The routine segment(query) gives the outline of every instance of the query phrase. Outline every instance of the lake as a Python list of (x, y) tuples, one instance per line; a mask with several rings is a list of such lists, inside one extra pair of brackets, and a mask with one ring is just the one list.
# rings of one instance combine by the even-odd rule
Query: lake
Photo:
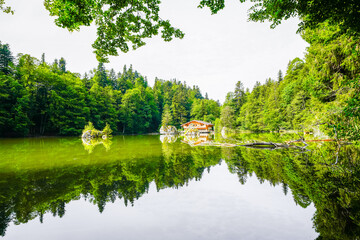
[(0, 233), (4, 239), (186, 239), (315, 239), (319, 237), (326, 239), (357, 239), (360, 232), (360, 169), (359, 165), (360, 148), (351, 144), (339, 148), (336, 143), (313, 143), (305, 148), (277, 149), (257, 149), (242, 147), (216, 146), (206, 145), (207, 141), (216, 141), (224, 143), (245, 142), (255, 139), (282, 142), (295, 136), (281, 136), (276, 134), (241, 135), (231, 139), (191, 139), (179, 137), (167, 138), (160, 136), (116, 136), (110, 140), (84, 142), (78, 137), (59, 137), (0, 139)]

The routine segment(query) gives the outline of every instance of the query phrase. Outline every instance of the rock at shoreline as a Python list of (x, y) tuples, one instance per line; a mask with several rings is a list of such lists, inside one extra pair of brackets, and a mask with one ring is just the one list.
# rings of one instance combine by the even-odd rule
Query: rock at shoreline
[(89, 130), (84, 132), (83, 131), (82, 138), (90, 139), (99, 137), (103, 137), (103, 139), (105, 135), (105, 139), (106, 137), (107, 136), (102, 133), (104, 132), (100, 131), (92, 130)]
[(167, 134), (177, 134), (178, 131), (177, 130), (175, 126), (170, 126), (170, 125), (168, 126), (162, 126), (160, 129), (160, 134), (164, 135)]

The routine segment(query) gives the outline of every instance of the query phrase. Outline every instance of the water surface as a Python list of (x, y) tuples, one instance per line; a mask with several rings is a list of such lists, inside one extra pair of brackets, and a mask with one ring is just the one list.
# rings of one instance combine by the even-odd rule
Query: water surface
[(358, 174), (357, 159), (359, 152), (355, 146), (344, 146), (338, 154), (338, 163), (334, 164), (337, 146), (318, 144), (310, 146), (306, 151), (291, 149), (262, 150), (239, 147), (194, 146), (181, 139), (162, 139), (158, 136), (118, 136), (103, 142), (84, 143), (78, 138), (50, 138), (0, 139), (0, 232), (4, 239), (145, 239), (316, 239), (319, 235), (342, 239), (352, 239), (359, 231), (356, 207), (359, 202), (359, 192), (356, 178)]

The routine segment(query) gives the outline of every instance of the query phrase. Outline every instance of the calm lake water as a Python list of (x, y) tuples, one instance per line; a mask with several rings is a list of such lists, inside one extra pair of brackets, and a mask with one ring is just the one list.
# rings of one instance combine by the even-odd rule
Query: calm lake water
[[(315, 239), (320, 236), (326, 239), (355, 239), (359, 236), (360, 210), (359, 169), (360, 149), (355, 146), (344, 146), (339, 149), (335, 143), (312, 144), (305, 149), (254, 149), (242, 147), (206, 146), (205, 139), (164, 138), (159, 136), (117, 136), (112, 139), (102, 142), (83, 143), (80, 138), (54, 138), (0, 139), (0, 233), (4, 239), (201, 239)], [(246, 142), (254, 138), (271, 141), (289, 138), (285, 136), (269, 135), (241, 136), (235, 139), (220, 140), (224, 142)]]

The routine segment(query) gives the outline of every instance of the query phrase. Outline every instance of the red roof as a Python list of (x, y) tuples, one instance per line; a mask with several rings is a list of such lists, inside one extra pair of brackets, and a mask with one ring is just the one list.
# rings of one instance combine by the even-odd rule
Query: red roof
[(214, 124), (208, 122), (197, 120), (194, 120), (190, 121), (181, 125), (182, 126), (189, 124), (193, 122), (197, 122), (208, 126), (214, 126)]

